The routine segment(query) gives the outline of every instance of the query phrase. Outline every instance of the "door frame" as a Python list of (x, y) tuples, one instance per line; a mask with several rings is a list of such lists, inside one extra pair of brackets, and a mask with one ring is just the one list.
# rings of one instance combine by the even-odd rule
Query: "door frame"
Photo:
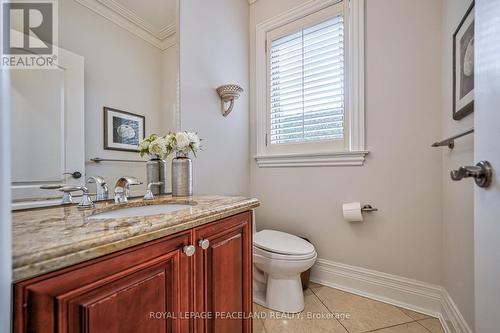
[[(78, 186), (83, 184), (86, 178), (85, 171), (85, 130), (84, 107), (84, 57), (66, 50), (62, 48), (58, 48), (58, 68), (64, 71), (64, 161), (63, 172), (70, 172), (79, 171), (83, 176), (79, 179), (74, 179), (69, 175), (61, 175), (61, 183)], [(22, 199), (22, 193), (27, 191), (30, 193), (29, 198), (20, 202), (12, 203), (12, 210), (40, 207), (60, 204), (60, 193), (56, 190), (40, 190), (40, 187), (44, 182), (36, 182), (32, 183), (12, 184), (11, 189), (15, 197), (17, 192)], [(39, 198), (48, 198), (44, 200)]]
[[(9, 70), (0, 68), (0, 254), (0, 332), (11, 332), (11, 316), (12, 266), (12, 249), (11, 244), (12, 240), (11, 225), (11, 172), (10, 149), (10, 103), (9, 99), (10, 93), (10, 75)], [(0, 17), (3, 17), (3, 6), (0, 6)], [(0, 33), (0, 43), (3, 43), (3, 33)]]

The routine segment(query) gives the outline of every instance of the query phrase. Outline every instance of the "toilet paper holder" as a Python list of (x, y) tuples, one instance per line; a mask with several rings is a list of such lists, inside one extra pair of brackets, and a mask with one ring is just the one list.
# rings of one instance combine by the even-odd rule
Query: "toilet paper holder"
[(364, 212), (374, 212), (378, 211), (378, 208), (373, 207), (369, 204), (366, 204), (362, 206), (361, 211)]

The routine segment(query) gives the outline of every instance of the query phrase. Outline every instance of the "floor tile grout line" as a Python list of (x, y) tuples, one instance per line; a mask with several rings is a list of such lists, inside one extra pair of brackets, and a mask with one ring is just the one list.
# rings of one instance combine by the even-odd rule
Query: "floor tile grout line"
[[(337, 290), (347, 294), (355, 296), (372, 301), (382, 303), (393, 306), (403, 313), (405, 315), (415, 321), (417, 320), (404, 312), (401, 307), (388, 303), (377, 300), (376, 299), (360, 295), (350, 292), (339, 289), (321, 285), (318, 287), (315, 288), (317, 289), (324, 288), (328, 288)], [(312, 290), (313, 290), (313, 288), (309, 288)]]
[(403, 310), (403, 309), (397, 306), (395, 306), (398, 310), (406, 316), (410, 318), (415, 321), (417, 320), (411, 316), (404, 311)]
[(412, 320), (414, 321), (406, 322), (402, 323), (388, 326), (387, 327), (383, 327), (372, 330), (360, 332), (357, 333), (371, 333), (386, 329), (391, 328), (397, 327), (399, 326), (406, 325), (414, 323), (418, 323), (418, 321), (416, 320)]
[(410, 317), (411, 319), (411, 321), (407, 321), (396, 324), (383, 327), (378, 328), (371, 330), (359, 332), (354, 332), (357, 333), (366, 333), (377, 332), (377, 331), (389, 328), (391, 328), (399, 326), (413, 323), (417, 323), (418, 321)]
[(405, 310), (407, 310), (419, 313), (425, 315), (429, 318), (418, 319), (418, 320), (405, 313), (404, 312), (402, 307), (398, 306), (372, 298), (366, 296), (355, 294), (355, 293), (336, 288), (330, 287), (316, 283), (319, 286), (310, 288), (308, 289), (314, 290), (312, 289), (328, 288), (333, 289), (352, 295), (369, 300), (386, 304), (391, 305), (395, 307), (399, 310), (403, 312), (405, 315), (409, 317), (415, 321), (427, 319), (436, 319), (438, 318), (432, 316), (408, 309)]
[(265, 325), (265, 320), (259, 318), (259, 319), (262, 323), (262, 328), (261, 332), (258, 333), (262, 333), (263, 330), (264, 333), (268, 333), (267, 332)]
[[(406, 322), (404, 322), (397, 324), (378, 328), (371, 330), (360, 332), (355, 333), (367, 333), (377, 332), (381, 330), (392, 328), (400, 326), (405, 325), (416, 323), (426, 331), (430, 333), (434, 333), (430, 329), (426, 327), (420, 322), (426, 320), (431, 320), (436, 318), (429, 316), (426, 318), (415, 319), (404, 311), (403, 309), (397, 306), (391, 305), (396, 308), (411, 320)], [(324, 286), (320, 285), (317, 287), (310, 287), (309, 289), (314, 297), (325, 307), (330, 314), (334, 315), (334, 320), (342, 326), (346, 332), (350, 333), (354, 333), (348, 330), (340, 320), (335, 317), (333, 310), (329, 308), (327, 304), (319, 297), (315, 290), (323, 288), (331, 288)], [(268, 332), (265, 326), (265, 320), (261, 319), (263, 325), (263, 329), (261, 332), (267, 333)], [(355, 296), (359, 296), (359, 295), (352, 294)], [(360, 297), (365, 298), (367, 297), (360, 296)], [(335, 289), (334, 287), (330, 289)], [(381, 302), (387, 304), (389, 303)]]
[[(323, 301), (314, 291), (313, 288), (310, 288), (310, 289), (313, 294), (320, 302), (330, 313), (330, 314), (334, 315), (334, 313), (332, 311)], [(350, 331), (343, 325), (341, 321), (336, 318), (334, 318), (344, 329), (346, 332), (350, 333)]]
[[(408, 309), (393, 305), (396, 307), (401, 311), (407, 316), (410, 317), (416, 321), (424, 320), (429, 319), (439, 319), (437, 318), (432, 316), (416, 311), (415, 311)], [(413, 318), (411, 315), (407, 314), (406, 314), (404, 310), (413, 312), (422, 315), (426, 316), (426, 317), (418, 319)], [(387, 304), (389, 304), (388, 302)]]
[[(263, 327), (262, 328), (263, 332), (266, 333), (267, 333), (267, 330), (265, 326), (265, 322), (263, 320)], [(262, 333), (262, 331), (260, 332), (261, 333)]]
[[(432, 331), (423, 325), (418, 321), (415, 321), (426, 330), (431, 333), (432, 333)], [(427, 319), (423, 319), (421, 320), (425, 320)]]
[[(262, 322), (262, 328), (261, 332), (258, 333), (262, 333), (262, 329), (264, 333), (267, 333), (267, 331), (265, 327), (265, 319), (259, 318), (257, 319)], [(254, 304), (256, 304), (255, 301)]]
[[(337, 320), (344, 328), (347, 332), (352, 333), (367, 333), (372, 332), (383, 329), (406, 324), (417, 322), (417, 320), (410, 316), (405, 313), (399, 307), (392, 305), (393, 306), (403, 313), (403, 314), (412, 320), (409, 321), (400, 323), (400, 324), (393, 325), (372, 330), (360, 332), (352, 332), (347, 329), (342, 323), (341, 321)], [(333, 314), (329, 308), (314, 291), (312, 287), (310, 289), (313, 293), (328, 310)], [(375, 300), (347, 292), (345, 292), (352, 295), (357, 296), (370, 300), (386, 304), (391, 305), (387, 303)], [(320, 286), (322, 287), (318, 287), (315, 289), (323, 288), (327, 288), (336, 289), (330, 287), (324, 286)], [(424, 327), (426, 330), (428, 329)], [(422, 326), (424, 325), (419, 324)]]

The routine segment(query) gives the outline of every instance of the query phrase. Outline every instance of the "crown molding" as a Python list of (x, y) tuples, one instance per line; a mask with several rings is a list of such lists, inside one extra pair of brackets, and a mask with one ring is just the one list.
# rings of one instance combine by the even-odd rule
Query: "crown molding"
[(171, 36), (175, 35), (176, 31), (176, 28), (175, 23), (173, 23), (161, 29), (157, 32), (157, 37), (162, 40), (163, 40)]
[[(139, 16), (134, 12), (128, 8), (120, 4), (114, 0), (94, 0), (105, 6), (109, 9), (122, 16), (138, 26), (153, 35), (159, 39), (158, 35), (158, 31), (156, 31), (152, 24), (151, 24)], [(163, 28), (159, 30), (163, 30)]]
[(159, 30), (155, 29), (153, 25), (141, 18), (137, 14), (113, 0), (73, 0), (114, 23), (147, 42), (160, 49), (164, 50), (176, 44), (176, 29), (175, 24), (171, 24), (164, 27)]

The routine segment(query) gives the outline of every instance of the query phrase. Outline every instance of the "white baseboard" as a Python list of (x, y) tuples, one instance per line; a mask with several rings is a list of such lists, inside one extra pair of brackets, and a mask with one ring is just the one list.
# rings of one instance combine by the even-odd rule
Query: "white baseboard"
[(441, 309), (440, 320), (445, 323), (445, 324), (451, 333), (473, 333), (472, 329), (470, 328), (460, 312), (447, 290), (443, 288), (442, 291)]
[(444, 328), (447, 333), (472, 333), (460, 312), (447, 291), (441, 286), (385, 273), (322, 259), (318, 259), (311, 272), (311, 281), (327, 286), (415, 311), (439, 318)]

